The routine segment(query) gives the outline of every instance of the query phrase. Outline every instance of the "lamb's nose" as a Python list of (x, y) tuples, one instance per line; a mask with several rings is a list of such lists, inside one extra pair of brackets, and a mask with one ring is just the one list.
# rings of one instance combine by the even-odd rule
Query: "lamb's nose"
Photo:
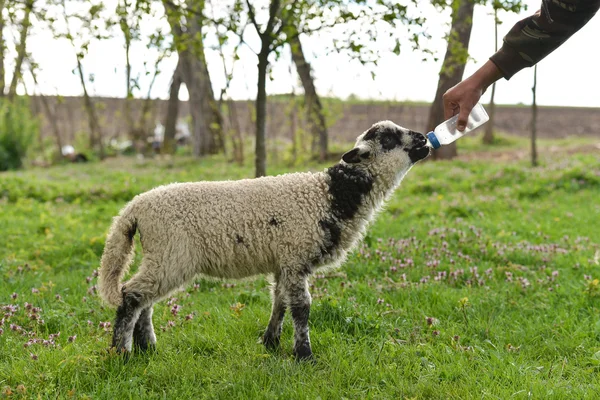
[(420, 133), (412, 131), (410, 133), (413, 140), (413, 145), (416, 146), (424, 146), (427, 142), (427, 141), (424, 135)]

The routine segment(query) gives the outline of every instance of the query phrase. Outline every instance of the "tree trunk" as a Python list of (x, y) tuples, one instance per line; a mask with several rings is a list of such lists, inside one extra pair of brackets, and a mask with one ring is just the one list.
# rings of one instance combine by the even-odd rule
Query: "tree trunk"
[[(474, 8), (474, 4), (472, 0), (459, 0), (459, 7), (453, 11), (452, 16), (451, 28), (448, 38), (448, 44), (447, 49), (439, 76), (438, 85), (434, 102), (431, 106), (429, 116), (427, 128), (427, 132), (431, 131), (440, 123), (444, 121), (444, 113), (442, 97), (445, 92), (460, 82), (462, 78), (468, 57), (468, 46), (470, 40)], [(452, 159), (457, 155), (456, 142), (449, 145), (443, 146), (434, 152), (433, 159)]]
[[(197, 39), (193, 44), (193, 68), (191, 71), (194, 75), (194, 84), (186, 84), (189, 90), (199, 90), (198, 98), (200, 102), (201, 111), (204, 117), (202, 154), (214, 154), (222, 151), (224, 147), (222, 118), (215, 98), (207, 65), (202, 38), (202, 19), (197, 12), (195, 16), (188, 25), (189, 36)], [(188, 0), (188, 6), (191, 7), (192, 1)]]
[(133, 97), (131, 81), (131, 62), (130, 57), (131, 37), (127, 25), (127, 21), (123, 19), (121, 25), (125, 41), (125, 55), (126, 67), (125, 71), (126, 85), (126, 97), (124, 107), (124, 115), (127, 128), (127, 133), (131, 140), (135, 148), (139, 151), (144, 150), (137, 147), (137, 143), (142, 139), (135, 128), (132, 113), (132, 103)]
[(244, 163), (244, 145), (236, 109), (235, 104), (230, 98), (227, 101), (229, 119), (230, 131), (232, 143), (233, 154), (234, 160), (238, 165), (242, 166)]
[(534, 167), (538, 165), (537, 150), (536, 140), (537, 134), (537, 104), (536, 100), (537, 82), (537, 63), (534, 67), (534, 81), (532, 89), (533, 96), (532, 109), (531, 132), (531, 162)]
[(3, 13), (4, 7), (5, 9), (6, 0), (0, 0), (0, 97), (4, 97), (5, 93), (4, 94), (5, 88), (5, 76), (4, 53), (5, 47), (4, 40), (3, 31), (5, 24)]
[[(155, 71), (151, 81), (148, 86), (147, 94), (143, 101), (141, 110), (136, 128), (136, 131), (143, 135), (150, 130), (148, 122), (148, 118), (151, 114), (153, 103), (154, 103), (151, 97), (152, 90), (155, 83), (157, 77), (159, 73), (158, 66), (161, 60), (159, 59), (155, 65)], [(164, 135), (163, 137), (163, 144), (164, 142)]]
[(318, 157), (320, 161), (325, 161), (328, 153), (328, 134), (322, 105), (314, 84), (314, 80), (311, 73), (311, 66), (306, 60), (301, 44), (300, 40), (298, 36), (292, 36), (290, 42), (292, 57), (305, 92), (305, 104), (309, 126), (312, 136), (318, 139), (319, 147), (319, 153)]
[(176, 128), (179, 110), (179, 93), (182, 81), (181, 78), (181, 60), (179, 60), (175, 69), (173, 75), (170, 87), (166, 118), (165, 122), (164, 145), (164, 149), (165, 153), (172, 154), (174, 153), (176, 148), (175, 141)]
[(77, 67), (84, 94), (84, 103), (85, 109), (88, 115), (88, 120), (90, 131), (90, 148), (98, 151), (100, 159), (104, 159), (104, 150), (102, 140), (102, 136), (96, 113), (95, 107), (91, 98), (88, 93), (83, 71), (83, 68), (78, 55), (77, 58)]
[(256, 132), (255, 155), (255, 173), (256, 177), (266, 176), (266, 144), (265, 140), (266, 134), (266, 110), (267, 106), (266, 87), (266, 79), (268, 63), (268, 46), (263, 45), (263, 49), (258, 56), (258, 82), (256, 104)]
[[(217, 153), (223, 149), (222, 117), (216, 103), (206, 62), (202, 37), (202, 12), (204, 5), (204, 1), (196, 2), (188, 0), (187, 5), (190, 12), (185, 15), (187, 23), (184, 35), (181, 23), (181, 10), (176, 10), (170, 2), (163, 1), (175, 40), (182, 65), (182, 79), (188, 90), (190, 98), (190, 109), (192, 116), (194, 147), (193, 151), (195, 156)], [(182, 42), (184, 36), (186, 37), (185, 43)]]
[[(60, 159), (62, 155), (62, 149), (63, 145), (59, 127), (57, 123), (58, 119), (56, 115), (56, 107), (51, 107), (46, 97), (40, 93), (38, 96), (42, 102), (42, 106), (46, 114), (49, 123), (50, 123), (55, 139), (57, 147), (57, 159)], [(30, 72), (32, 77), (35, 85), (39, 87), (36, 74), (32, 66)]]
[(28, 1), (25, 6), (24, 15), (21, 28), (19, 45), (16, 47), (17, 54), (14, 71), (9, 88), (8, 96), (11, 100), (16, 94), (16, 90), (18, 83), (21, 78), (23, 61), (26, 55), (26, 45), (29, 27), (30, 27), (30, 16), (33, 9), (33, 1)]
[[(494, 100), (495, 96), (496, 84), (494, 81), (492, 88), (490, 102), (488, 106), (489, 121), (488, 122), (482, 140), (484, 144), (492, 144), (494, 140), (494, 136), (493, 132), (495, 116), (495, 104)], [(499, 51), (498, 50), (498, 23), (497, 8), (494, 8), (495, 32), (494, 39), (495, 37), (495, 52)]]

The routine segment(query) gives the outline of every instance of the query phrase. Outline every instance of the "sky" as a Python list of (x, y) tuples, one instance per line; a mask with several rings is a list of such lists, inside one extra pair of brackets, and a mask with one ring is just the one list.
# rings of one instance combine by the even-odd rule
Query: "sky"
[[(446, 45), (443, 38), (449, 27), (450, 15), (425, 6), (422, 10), (428, 19), (427, 28), (433, 38), (428, 44), (440, 61), (423, 61), (423, 54), (412, 50), (408, 43), (403, 43), (399, 57), (390, 52), (383, 54), (376, 67), (367, 68), (343, 55), (326, 53), (321, 43), (331, 42), (332, 33), (323, 33), (310, 37), (301, 37), (305, 52), (312, 66), (318, 92), (322, 95), (344, 98), (351, 96), (366, 99), (431, 102), (434, 98), (440, 68)], [(537, 100), (539, 105), (600, 107), (599, 46), (593, 43), (594, 38), (600, 38), (600, 15), (596, 17), (557, 50), (539, 63)], [(75, 54), (71, 45), (64, 40), (53, 39), (49, 32), (37, 29), (27, 43), (32, 57), (39, 64), (38, 85), (35, 89), (30, 76), (25, 77), (29, 92), (51, 95), (77, 96), (82, 94), (79, 78), (73, 71), (76, 65)], [(125, 75), (123, 41), (118, 38), (93, 42), (83, 64), (86, 74), (93, 74), (94, 80), (90, 83), (91, 93), (96, 96), (125, 97)], [(477, 5), (475, 9), (474, 22), (469, 50), (472, 58), (467, 65), (464, 78), (469, 76), (494, 53), (494, 22), (491, 7)], [(259, 48), (255, 33), (248, 32), (245, 39), (251, 46), (242, 46), (239, 60), (235, 65), (233, 80), (228, 94), (234, 99), (254, 99), (256, 94), (257, 71), (255, 50)], [(530, 104), (532, 100), (533, 67), (520, 72), (509, 81), (499, 80), (496, 91), (496, 102), (502, 104)], [(302, 93), (296, 73), (290, 66), (290, 56), (287, 49), (274, 65), (267, 89), (268, 94)], [(176, 63), (176, 55), (162, 62), (161, 71), (152, 90), (152, 97), (167, 99), (171, 75)], [(517, 21), (530, 15), (539, 8), (540, 0), (525, 0), (528, 9), (518, 14), (500, 13), (499, 41)], [(224, 83), (223, 67), (216, 51), (207, 50), (207, 59), (215, 93), (219, 93)], [(136, 43), (132, 49), (134, 73), (142, 72), (144, 60), (151, 63), (158, 53), (145, 47), (143, 43)], [(147, 18), (145, 26), (147, 32), (166, 23), (157, 18)], [(140, 96), (146, 93), (149, 79), (142, 75)], [(187, 93), (184, 87), (180, 93), (180, 99), (187, 99)], [(485, 103), (489, 101), (489, 90), (481, 100)], [(109, 8), (114, 0), (107, 2)], [(385, 47), (386, 42), (377, 44)]]

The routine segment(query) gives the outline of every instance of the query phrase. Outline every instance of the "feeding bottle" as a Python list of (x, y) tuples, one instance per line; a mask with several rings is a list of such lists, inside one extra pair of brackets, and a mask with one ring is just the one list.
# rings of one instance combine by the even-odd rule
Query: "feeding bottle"
[(477, 103), (473, 108), (468, 118), (467, 125), (464, 131), (461, 132), (457, 130), (457, 126), (458, 114), (448, 120), (437, 126), (434, 131), (428, 133), (427, 136), (430, 145), (435, 149), (453, 142), (466, 134), (482, 125), (488, 121), (489, 117), (481, 104)]

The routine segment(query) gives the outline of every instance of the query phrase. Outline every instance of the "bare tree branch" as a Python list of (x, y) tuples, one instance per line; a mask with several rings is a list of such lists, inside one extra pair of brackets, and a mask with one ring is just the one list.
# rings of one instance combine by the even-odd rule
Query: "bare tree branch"
[(255, 12), (250, 2), (250, 0), (246, 0), (247, 5), (250, 19), (258, 34), (261, 38), (263, 34), (260, 30), (260, 28), (256, 20)]

